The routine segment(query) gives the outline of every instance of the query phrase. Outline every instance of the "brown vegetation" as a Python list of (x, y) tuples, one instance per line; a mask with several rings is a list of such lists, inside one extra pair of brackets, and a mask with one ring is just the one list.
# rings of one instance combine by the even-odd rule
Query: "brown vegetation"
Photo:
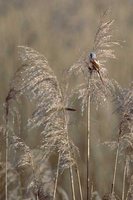
[[(126, 5), (121, 3), (115, 2), (112, 3), (112, 12), (108, 15), (107, 10), (104, 14), (100, 15), (110, 5), (101, 0), (92, 2), (84, 1), (57, 1), (52, 2), (32, 1), (24, 1), (14, 0), (11, 5), (9, 0), (0, 2), (0, 11), (1, 31), (0, 29), (1, 51), (1, 106), (0, 155), (0, 199), (4, 200), (25, 199), (36, 199), (67, 200), (71, 199), (76, 200), (90, 199), (95, 200), (132, 200), (133, 196), (133, 132), (133, 86), (131, 82), (132, 76), (132, 60), (130, 52), (132, 52), (132, 23), (131, 25), (132, 14), (131, 9), (132, 1), (128, 1)], [(90, 52), (96, 53), (96, 57), (90, 56)], [(73, 62), (78, 55), (80, 57), (77, 62)], [(116, 20), (112, 20), (111, 14), (115, 16)], [(49, 61), (45, 57), (41, 54), (45, 54)], [(124, 38), (128, 41), (123, 43)], [(126, 31), (122, 33), (123, 27)]]

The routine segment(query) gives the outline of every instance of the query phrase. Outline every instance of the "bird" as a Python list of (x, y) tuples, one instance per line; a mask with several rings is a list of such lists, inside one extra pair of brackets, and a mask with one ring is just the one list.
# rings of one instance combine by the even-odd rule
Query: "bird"
[(98, 74), (103, 84), (104, 84), (104, 82), (101, 76), (100, 71), (100, 64), (98, 60), (97, 59), (96, 53), (95, 52), (91, 52), (87, 55), (89, 56), (89, 61), (88, 68), (91, 74), (92, 74), (92, 71), (95, 70)]
[(98, 73), (100, 69), (100, 65), (98, 61), (97, 60), (96, 53), (92, 52), (90, 52), (89, 55), (89, 70), (94, 71), (92, 70), (96, 70)]

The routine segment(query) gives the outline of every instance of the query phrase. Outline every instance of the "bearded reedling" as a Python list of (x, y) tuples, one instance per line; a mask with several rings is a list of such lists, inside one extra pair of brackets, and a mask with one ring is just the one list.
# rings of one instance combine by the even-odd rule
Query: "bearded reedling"
[(95, 69), (96, 73), (97, 72), (103, 84), (104, 84), (104, 82), (101, 75), (100, 70), (100, 65), (99, 61), (98, 61), (95, 53), (93, 52), (92, 51), (89, 55), (89, 62), (90, 63), (86, 62), (88, 68), (90, 72), (91, 75)]

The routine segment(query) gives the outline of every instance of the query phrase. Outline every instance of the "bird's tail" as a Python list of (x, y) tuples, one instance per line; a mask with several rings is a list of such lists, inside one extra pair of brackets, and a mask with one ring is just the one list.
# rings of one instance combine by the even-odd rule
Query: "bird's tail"
[(105, 85), (104, 81), (103, 80), (99, 70), (97, 70), (99, 76), (102, 83)]

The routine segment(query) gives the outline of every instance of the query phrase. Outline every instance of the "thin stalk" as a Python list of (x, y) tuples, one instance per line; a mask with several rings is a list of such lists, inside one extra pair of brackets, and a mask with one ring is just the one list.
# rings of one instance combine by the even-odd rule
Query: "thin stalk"
[(125, 160), (124, 172), (123, 175), (123, 181), (122, 194), (122, 200), (124, 200), (125, 194), (125, 184), (126, 176), (127, 164)]
[(69, 167), (70, 174), (71, 184), (72, 192), (72, 196), (73, 200), (76, 200), (75, 193), (74, 179), (72, 166)]
[(117, 148), (115, 160), (115, 164), (114, 168), (113, 179), (111, 190), (111, 198), (113, 196), (114, 192), (116, 178), (116, 174), (118, 162), (119, 152), (120, 146), (120, 142), (121, 130), (122, 132), (121, 127), (122, 123), (121, 122), (120, 126), (118, 140), (117, 144)]
[(128, 200), (129, 195), (131, 191), (130, 192), (131, 184), (131, 180), (130, 183), (129, 187), (126, 197), (126, 199), (124, 200)]
[[(71, 165), (71, 163), (69, 167), (70, 177), (71, 183), (72, 195), (72, 199), (75, 200), (76, 200), (75, 192), (74, 179), (73, 170)], [(68, 130), (68, 126), (67, 128), (68, 122), (67, 124), (68, 121), (67, 116), (65, 110), (66, 109), (63, 109), (63, 113), (65, 118), (66, 126), (66, 130)], [(68, 145), (70, 150), (70, 145), (68, 133), (67, 131), (67, 135)], [(69, 149), (69, 156), (71, 157), (71, 153)]]
[[(92, 183), (91, 188), (91, 194), (93, 193), (94, 190), (93, 185)], [(92, 198), (92, 195), (91, 196), (91, 199), (89, 199), (92, 200), (93, 196)]]
[(113, 196), (114, 192), (115, 184), (116, 178), (116, 174), (118, 162), (119, 152), (120, 143), (118, 142), (117, 146), (117, 150), (115, 159), (115, 163), (114, 170), (113, 179), (111, 191), (111, 196)]
[(7, 182), (8, 180), (8, 175), (7, 177), (8, 173), (8, 143), (9, 145), (8, 138), (8, 132), (6, 127), (6, 166), (5, 171), (6, 169), (5, 178), (5, 182), (6, 180), (5, 185), (5, 199), (7, 200), (8, 186)]
[(36, 199), (37, 200), (39, 200), (38, 193)]
[[(91, 187), (90, 172), (90, 153), (91, 145), (90, 130), (90, 107), (91, 109), (90, 102), (91, 104), (90, 99), (90, 94), (88, 93), (87, 108), (87, 200), (90, 199), (91, 199)], [(90, 82), (88, 79), (88, 90), (90, 87)]]
[(131, 174), (129, 187), (128, 190), (128, 192), (127, 192), (125, 200), (133, 199), (132, 198), (133, 191), (132, 193), (133, 189), (133, 176)]
[[(69, 167), (70, 177), (71, 183), (72, 195), (72, 199), (75, 200), (76, 200), (75, 191), (74, 179), (73, 170), (73, 166), (72, 168), (71, 163)], [(81, 185), (80, 176), (77, 163), (76, 164), (76, 171), (78, 179), (78, 183), (79, 187), (81, 200), (83, 200), (82, 190)], [(68, 116), (66, 113), (66, 111), (67, 110), (63, 109), (63, 114), (65, 118), (66, 125), (66, 129), (68, 130)], [(69, 140), (69, 136), (68, 131), (67, 132), (67, 137), (69, 149), (70, 149), (71, 149), (70, 143)], [(71, 151), (69, 150), (69, 155), (71, 158)]]
[(57, 188), (58, 181), (59, 173), (60, 159), (60, 154), (59, 154), (57, 167), (56, 176), (54, 187), (53, 200), (55, 200), (56, 196)]
[(83, 200), (83, 194), (81, 184), (80, 175), (78, 165), (76, 163), (76, 172), (78, 180), (78, 183), (80, 195), (80, 199)]
[(6, 130), (5, 135), (6, 133), (6, 157), (5, 155), (6, 159), (6, 163), (5, 172), (6, 170), (5, 175), (5, 200), (7, 200), (8, 196), (8, 182), (7, 184), (8, 180), (8, 147), (9, 143), (8, 138), (8, 121), (9, 107), (8, 101), (6, 101), (5, 106), (5, 116)]
[[(38, 189), (37, 179), (35, 173), (35, 169), (34, 164), (32, 159), (32, 165), (33, 173), (33, 177), (35, 184), (37, 187)], [(35, 195), (35, 200), (39, 200), (38, 191), (36, 197)], [(40, 172), (40, 167), (39, 169), (39, 174)]]

